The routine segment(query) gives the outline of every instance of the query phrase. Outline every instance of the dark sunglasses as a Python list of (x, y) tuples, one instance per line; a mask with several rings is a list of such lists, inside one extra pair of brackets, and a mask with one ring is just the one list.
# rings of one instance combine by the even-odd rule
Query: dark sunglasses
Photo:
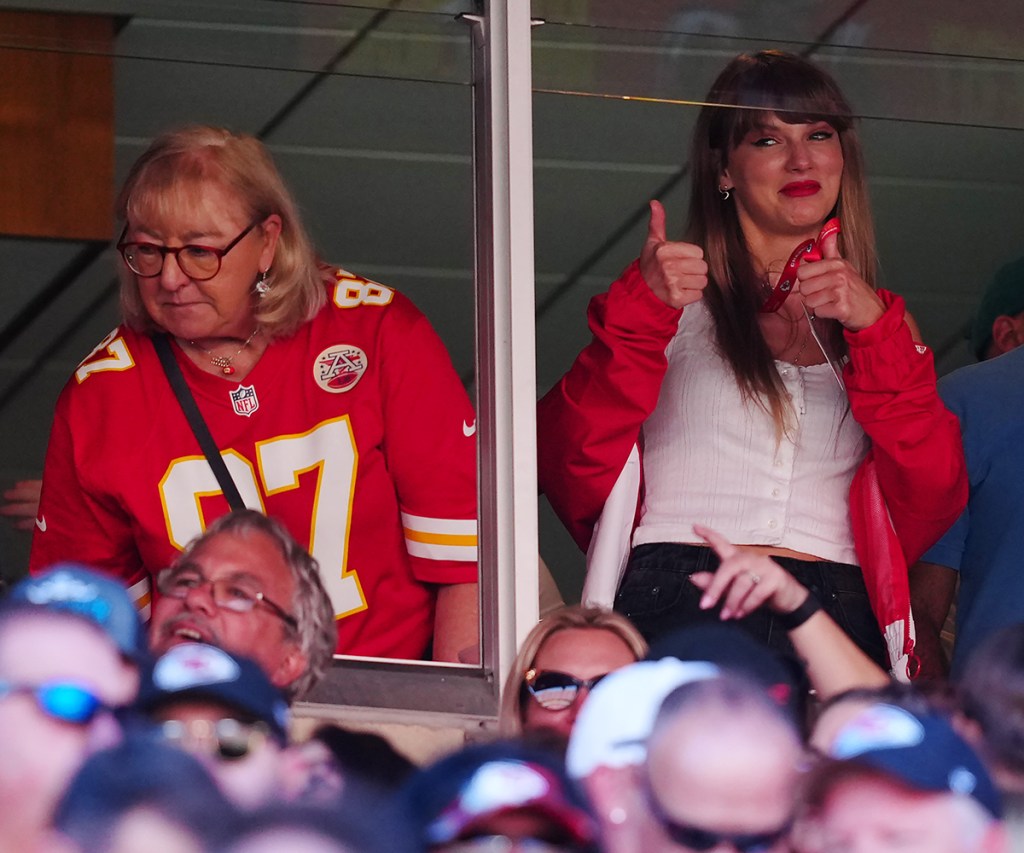
[(675, 844), (697, 851), (707, 851), (724, 844), (728, 845), (741, 853), (765, 853), (782, 840), (790, 832), (791, 824), (788, 822), (776, 829), (757, 833), (723, 833), (679, 822), (669, 817), (661, 807), (648, 783), (645, 787), (652, 814)]
[(82, 725), (88, 724), (100, 711), (113, 710), (88, 689), (76, 683), (53, 681), (35, 685), (0, 682), (0, 697), (11, 694), (31, 695), (38, 708), (47, 715), (59, 721)]
[(706, 851), (723, 844), (729, 845), (742, 853), (764, 853), (769, 850), (785, 837), (789, 829), (788, 825), (769, 832), (741, 834), (720, 833), (689, 825), (663, 820), (662, 826), (674, 843), (696, 851)]
[(557, 671), (545, 671), (541, 672), (531, 668), (525, 673), (523, 689), (545, 710), (563, 710), (569, 707), (575, 702), (580, 691), (584, 689), (590, 690), (608, 674), (602, 674), (589, 679), (580, 679), (566, 673)]
[(188, 721), (170, 720), (156, 724), (156, 730), (164, 741), (194, 754), (203, 753), (229, 762), (241, 759), (264, 746), (271, 736), (268, 726), (260, 722), (249, 723), (230, 718), (223, 718), (218, 720), (196, 720)]

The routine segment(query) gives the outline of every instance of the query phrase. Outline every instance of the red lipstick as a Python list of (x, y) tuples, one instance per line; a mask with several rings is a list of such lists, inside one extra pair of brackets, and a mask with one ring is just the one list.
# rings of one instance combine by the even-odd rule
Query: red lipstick
[(798, 182), (792, 182), (784, 186), (780, 191), (784, 195), (791, 197), (804, 197), (813, 195), (820, 191), (821, 185), (816, 181), (800, 181)]

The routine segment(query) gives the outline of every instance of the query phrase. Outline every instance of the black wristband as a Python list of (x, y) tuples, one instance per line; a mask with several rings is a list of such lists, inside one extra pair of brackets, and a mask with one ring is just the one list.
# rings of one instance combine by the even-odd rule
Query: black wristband
[(808, 595), (804, 602), (794, 610), (788, 613), (775, 615), (776, 620), (789, 632), (804, 624), (809, 618), (822, 609), (822, 605), (812, 592), (808, 591)]

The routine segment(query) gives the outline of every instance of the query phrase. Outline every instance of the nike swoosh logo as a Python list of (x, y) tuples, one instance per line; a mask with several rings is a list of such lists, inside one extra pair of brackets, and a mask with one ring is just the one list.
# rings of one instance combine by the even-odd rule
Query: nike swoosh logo
[(44, 516), (40, 516), (35, 519), (35, 524), (37, 528), (40, 532), (46, 532), (47, 528), (47, 524)]
[(463, 423), (463, 432), (466, 437), (470, 437), (474, 435), (476, 431), (476, 421), (474, 420), (472, 426), (465, 421)]

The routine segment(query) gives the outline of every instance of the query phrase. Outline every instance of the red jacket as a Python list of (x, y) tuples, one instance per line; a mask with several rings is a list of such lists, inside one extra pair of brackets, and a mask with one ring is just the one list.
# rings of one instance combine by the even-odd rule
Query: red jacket
[[(851, 521), (855, 545), (873, 607), (888, 644), (896, 675), (905, 676), (914, 648), (906, 568), (945, 532), (966, 505), (968, 486), (958, 421), (939, 400), (931, 349), (914, 342), (905, 320), (903, 299), (879, 289), (887, 311), (874, 325), (857, 332), (845, 332), (850, 356), (843, 373), (853, 416), (871, 440), (871, 448), (855, 476), (850, 491)], [(667, 367), (666, 348), (675, 334), (682, 311), (666, 306), (652, 293), (634, 262), (606, 293), (593, 298), (587, 315), (594, 339), (581, 353), (568, 373), (541, 400), (538, 407), (539, 485), (581, 549), (588, 550), (594, 530), (634, 448), (639, 446), (641, 426), (655, 407)], [(639, 490), (633, 510), (639, 509)]]

